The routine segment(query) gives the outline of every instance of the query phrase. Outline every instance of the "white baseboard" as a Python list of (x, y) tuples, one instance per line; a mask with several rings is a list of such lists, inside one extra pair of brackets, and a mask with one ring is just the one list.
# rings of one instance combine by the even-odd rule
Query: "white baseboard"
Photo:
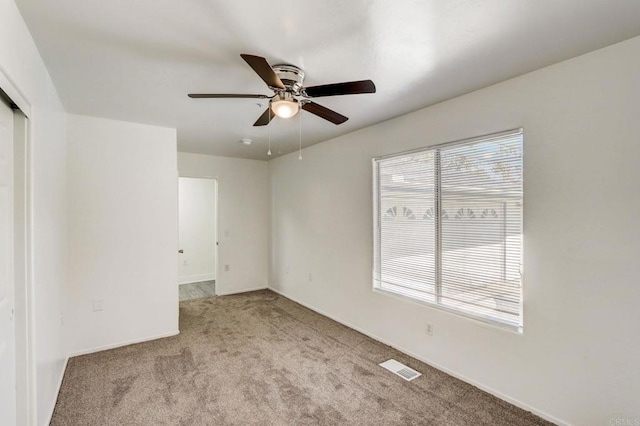
[(210, 281), (215, 280), (215, 273), (206, 273), (208, 274), (203, 274), (184, 276), (179, 277), (179, 285), (206, 281)]
[[(68, 355), (65, 359), (58, 381), (55, 394), (55, 398), (49, 410), (48, 417), (47, 415), (48, 421), (43, 426), (50, 425), (57, 401), (58, 396), (61, 388), (64, 376), (68, 363), (70, 357)], [(38, 420), (33, 420), (36, 421)]]
[(135, 339), (131, 340), (108, 345), (83, 350), (75, 352), (69, 355), (69, 357), (74, 357), (93, 353), (116, 348), (133, 344), (141, 343), (177, 335), (181, 332), (178, 330), (153, 336)]
[(264, 290), (268, 288), (267, 286), (259, 286), (259, 287), (244, 289), (227, 291), (225, 292), (221, 292), (217, 287), (216, 290), (216, 295), (219, 296), (224, 296), (228, 295), (239, 294), (253, 291)]
[(361, 333), (375, 340), (392, 347), (403, 353), (429, 365), (454, 377), (472, 385), (509, 403), (532, 413), (546, 420), (559, 425), (569, 426), (571, 424), (561, 420), (547, 413), (541, 411), (523, 402), (504, 394), (445, 367), (399, 346), (351, 324), (301, 301), (298, 300), (273, 287), (268, 287), (268, 289), (319, 314), (331, 319), (337, 322)]

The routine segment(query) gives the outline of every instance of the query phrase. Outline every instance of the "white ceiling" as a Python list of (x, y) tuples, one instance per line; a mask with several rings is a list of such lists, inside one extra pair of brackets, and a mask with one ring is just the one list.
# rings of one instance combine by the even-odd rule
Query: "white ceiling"
[[(35, 40), (68, 112), (177, 128), (179, 151), (266, 160), (268, 134), (271, 130), (274, 154), (290, 152), (298, 147), (298, 121), (277, 119), (268, 127), (251, 126), (263, 111), (255, 99), (188, 99), (187, 93), (272, 93), (239, 55), (244, 52), (265, 57), (271, 63), (292, 63), (306, 70), (306, 86), (372, 78), (378, 93), (316, 99), (321, 104), (351, 118), (339, 127), (306, 112), (302, 112), (302, 144), (306, 146), (358, 129), (640, 34), (640, 0), (425, 0), (409, 1), (375, 0), (280, 0), (186, 1), (164, 0), (16, 0)], [(255, 140), (250, 147), (240, 143), (241, 137)]]

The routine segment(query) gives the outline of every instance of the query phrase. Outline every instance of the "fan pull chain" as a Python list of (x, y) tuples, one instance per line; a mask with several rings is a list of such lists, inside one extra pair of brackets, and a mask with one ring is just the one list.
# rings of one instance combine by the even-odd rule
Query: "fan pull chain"
[[(268, 146), (269, 144), (267, 155), (270, 156), (272, 155), (271, 150), (271, 126), (268, 125)], [(267, 124), (270, 124), (271, 118), (271, 109), (269, 104), (268, 107), (268, 111), (269, 111), (268, 115), (269, 119), (269, 123)]]
[(302, 160), (302, 148), (301, 144), (302, 130), (302, 115), (301, 111), (297, 114), (299, 114), (299, 155), (298, 160)]

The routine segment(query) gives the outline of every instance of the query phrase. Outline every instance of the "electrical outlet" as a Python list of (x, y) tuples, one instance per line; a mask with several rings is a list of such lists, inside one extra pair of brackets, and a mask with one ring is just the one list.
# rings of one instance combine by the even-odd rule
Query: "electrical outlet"
[(285, 271), (285, 272), (288, 276), (290, 273), (290, 269), (289, 265), (287, 265)]
[(224, 267), (225, 272), (228, 272), (230, 269), (229, 265), (227, 264), (225, 264)]
[(426, 327), (425, 330), (427, 335), (432, 336), (433, 334), (433, 325), (430, 323), (426, 323)]
[(308, 280), (311, 282), (313, 282), (313, 278), (312, 273), (309, 273), (308, 276)]
[(103, 310), (103, 300), (101, 299), (94, 299), (92, 302), (92, 307), (94, 312), (101, 311)]
[(225, 229), (224, 231), (224, 235), (225, 237), (229, 237), (230, 235), (230, 233), (228, 229)]

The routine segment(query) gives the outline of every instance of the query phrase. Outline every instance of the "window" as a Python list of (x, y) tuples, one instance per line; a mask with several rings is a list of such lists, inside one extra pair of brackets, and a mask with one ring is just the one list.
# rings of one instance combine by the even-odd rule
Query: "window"
[(482, 320), (522, 330), (522, 277), (523, 135), (521, 129), (374, 159), (374, 210), (375, 214), (374, 265), (374, 288), (391, 292)]

